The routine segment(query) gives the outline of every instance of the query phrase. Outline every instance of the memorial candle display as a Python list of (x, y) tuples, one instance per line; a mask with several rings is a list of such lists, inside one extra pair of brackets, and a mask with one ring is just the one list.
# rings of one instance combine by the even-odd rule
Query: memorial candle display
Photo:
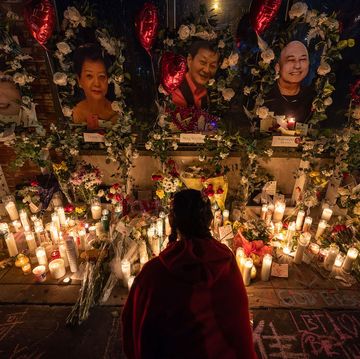
[(260, 218), (265, 221), (266, 215), (266, 214), (268, 211), (268, 206), (267, 204), (263, 204), (261, 209), (261, 213)]
[(43, 265), (43, 266), (47, 267), (48, 263), (46, 252), (45, 248), (41, 246), (37, 248), (36, 249), (36, 255), (39, 265)]
[(296, 222), (296, 230), (299, 231), (302, 229), (305, 216), (305, 211), (301, 210), (300, 209), (297, 215)]
[(285, 209), (285, 203), (281, 202), (277, 202), (275, 205), (274, 211), (272, 219), (274, 223), (276, 223), (282, 221), (284, 215)]
[(312, 224), (313, 219), (311, 218), (313, 217), (307, 216), (304, 221), (303, 230), (303, 232), (309, 232)]
[(318, 239), (324, 232), (327, 226), (327, 221), (322, 219), (319, 223), (318, 226), (315, 236), (315, 239)]
[(18, 250), (15, 239), (12, 233), (8, 233), (7, 235), (6, 233), (5, 241), (9, 252), (9, 256), (12, 257), (16, 256), (18, 254)]
[(272, 260), (273, 256), (269, 254), (265, 254), (263, 258), (261, 272), (261, 280), (263, 281), (267, 281), (270, 279)]
[(99, 199), (97, 198), (93, 198), (91, 202), (91, 209), (92, 217), (94, 220), (98, 220), (101, 219), (102, 214), (101, 203)]
[(50, 262), (49, 264), (49, 268), (50, 274), (53, 279), (58, 279), (64, 276), (66, 273), (64, 262), (64, 260), (60, 258), (61, 259), (56, 259)]
[(15, 200), (13, 196), (6, 196), (3, 200), (5, 207), (6, 211), (7, 211), (11, 221), (18, 220), (19, 218), (19, 214), (16, 207)]
[(335, 262), (337, 256), (339, 252), (339, 248), (336, 244), (332, 243), (329, 248), (329, 250), (326, 257), (325, 256), (324, 264), (324, 268), (328, 271), (332, 271), (333, 266)]
[(298, 244), (294, 259), (294, 263), (297, 264), (301, 264), (303, 259), (303, 255), (306, 247), (309, 245), (311, 237), (311, 234), (306, 232), (302, 234), (301, 234), (299, 239), (298, 240)]
[(20, 220), (21, 222), (23, 227), (25, 228), (30, 227), (30, 224), (27, 212), (23, 209), (19, 211)]
[(324, 208), (323, 212), (322, 213), (321, 219), (327, 221), (329, 221), (333, 213), (333, 211), (329, 208)]
[(250, 284), (251, 278), (251, 270), (253, 266), (253, 260), (250, 258), (246, 258), (243, 269), (243, 275), (242, 273), (244, 285), (247, 286)]
[(33, 232), (25, 232), (25, 238), (31, 255), (33, 256), (35, 255), (35, 251), (37, 247), (37, 246), (34, 234)]
[(353, 248), (349, 248), (345, 259), (343, 263), (342, 268), (345, 272), (350, 272), (354, 261), (355, 261), (357, 257), (359, 252), (358, 251), (356, 248), (352, 247)]

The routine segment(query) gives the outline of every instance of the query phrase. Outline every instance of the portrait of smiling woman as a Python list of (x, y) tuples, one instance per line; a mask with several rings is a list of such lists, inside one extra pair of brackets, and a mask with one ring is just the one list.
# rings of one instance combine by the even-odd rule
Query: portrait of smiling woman
[(73, 120), (75, 124), (86, 124), (88, 129), (93, 130), (103, 127), (108, 128), (117, 121), (117, 113), (112, 110), (111, 103), (107, 98), (108, 90), (108, 69), (109, 65), (104, 57), (100, 48), (94, 44), (88, 44), (78, 48), (75, 54), (74, 61), (75, 73), (76, 71), (79, 87), (83, 91), (85, 98), (76, 105), (73, 112)]

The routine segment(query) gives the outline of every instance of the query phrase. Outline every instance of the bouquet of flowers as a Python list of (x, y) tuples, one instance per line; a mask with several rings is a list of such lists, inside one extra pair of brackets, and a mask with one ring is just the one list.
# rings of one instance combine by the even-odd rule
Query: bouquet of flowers
[(42, 189), (37, 181), (33, 180), (35, 181), (31, 181), (30, 186), (25, 186), (19, 190), (16, 191), (16, 196), (22, 198), (22, 202), (29, 205), (30, 209), (33, 213), (35, 213), (40, 209), (39, 207), (41, 203), (41, 199), (40, 194)]
[(115, 183), (106, 191), (102, 190), (102, 189), (98, 191), (98, 197), (105, 197), (107, 201), (111, 202), (111, 204), (116, 205), (122, 203), (126, 196), (125, 190), (123, 186), (122, 187), (119, 183)]

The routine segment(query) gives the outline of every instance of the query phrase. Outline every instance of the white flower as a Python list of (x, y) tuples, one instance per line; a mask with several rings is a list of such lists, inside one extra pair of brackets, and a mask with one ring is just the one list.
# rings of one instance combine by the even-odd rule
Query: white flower
[(26, 84), (26, 78), (24, 74), (18, 72), (13, 75), (13, 81), (19, 85), (20, 86), (22, 86)]
[(102, 47), (106, 50), (109, 55), (115, 56), (116, 54), (116, 40), (113, 38), (107, 38), (100, 36), (99, 35), (98, 39)]
[(161, 94), (168, 95), (170, 95), (168, 93), (161, 84), (160, 84), (158, 88), (158, 90)]
[(105, 194), (104, 190), (100, 189), (97, 194), (98, 197), (103, 197)]
[(324, 101), (325, 102), (323, 102), (325, 106), (330, 106), (333, 102), (331, 97), (327, 97)]
[(360, 215), (360, 202), (356, 202), (358, 203), (354, 206), (353, 213), (356, 215)]
[(191, 31), (189, 27), (185, 25), (181, 25), (178, 31), (179, 38), (182, 40), (186, 40), (190, 35), (190, 31)]
[(310, 26), (315, 26), (316, 22), (317, 12), (316, 10), (308, 10), (306, 14), (305, 22), (310, 24)]
[(157, 133), (155, 133), (154, 135), (153, 133), (153, 138), (156, 140), (160, 140), (161, 139), (161, 135)]
[(208, 86), (212, 86), (215, 82), (215, 79), (210, 79), (208, 82)]
[(225, 42), (222, 40), (220, 40), (218, 44), (218, 48), (224, 48), (225, 46)]
[(199, 155), (199, 161), (201, 162), (205, 161), (205, 156), (203, 155)]
[(178, 145), (177, 142), (173, 141), (175, 142), (172, 142), (172, 146), (174, 150), (177, 150), (178, 149)]
[(306, 3), (302, 2), (298, 2), (294, 4), (293, 4), (288, 14), (290, 19), (293, 19), (297, 17), (300, 17), (306, 14), (308, 7)]
[(267, 107), (263, 106), (260, 107), (256, 109), (256, 114), (259, 118), (263, 119), (267, 118), (269, 113), (269, 109)]
[(67, 29), (65, 32), (65, 37), (68, 39), (72, 37), (74, 37), (74, 35), (75, 35), (73, 30), (71, 29)]
[(326, 62), (321, 62), (321, 63), (318, 68), (317, 71), (317, 73), (321, 76), (323, 76), (327, 74), (331, 71), (331, 69), (330, 65)]
[(60, 42), (56, 44), (57, 48), (61, 54), (66, 55), (72, 52), (72, 51), (69, 45), (65, 42)]
[(66, 117), (70, 117), (72, 116), (72, 112), (73, 112), (71, 108), (67, 106), (63, 106), (62, 109), (63, 115)]
[(174, 40), (172, 39), (167, 38), (162, 42), (166, 45), (169, 46), (173, 46), (174, 44)]
[(353, 111), (352, 116), (354, 119), (360, 119), (360, 106), (357, 106)]
[(251, 69), (251, 74), (254, 76), (258, 76), (260, 71), (258, 69), (252, 68)]
[(79, 151), (73, 148), (70, 149), (70, 154), (73, 156), (77, 156), (79, 153)]
[(53, 82), (57, 85), (62, 86), (66, 86), (67, 84), (67, 75), (65, 73), (57, 72), (53, 74)]
[(344, 144), (343, 149), (346, 153), (349, 149), (349, 148), (348, 144)]
[(68, 20), (71, 24), (72, 26), (76, 28), (77, 27), (80, 25), (84, 27), (86, 26), (86, 18), (80, 15), (79, 11), (74, 7), (68, 7), (64, 12), (64, 18)]
[(243, 90), (244, 95), (248, 96), (251, 92), (251, 88), (247, 86), (245, 86)]
[(222, 95), (225, 101), (229, 101), (234, 97), (235, 93), (233, 89), (231, 88), (225, 88), (221, 91), (222, 93)]
[(30, 97), (26, 96), (22, 96), (22, 102), (24, 105), (28, 105), (32, 102), (31, 101)]
[(243, 185), (247, 184), (248, 183), (248, 179), (244, 176), (243, 175), (240, 179), (240, 183)]
[(264, 151), (265, 154), (270, 157), (273, 155), (273, 150), (271, 149), (266, 149), (268, 150)]
[(152, 142), (150, 141), (149, 141), (145, 143), (145, 147), (147, 150), (151, 150), (153, 146)]
[(272, 49), (268, 48), (268, 49), (262, 52), (261, 54), (261, 58), (262, 58), (264, 63), (269, 64), (275, 57), (275, 55)]
[(193, 36), (200, 38), (204, 40), (209, 41), (213, 40), (217, 38), (217, 35), (213, 29), (210, 33), (206, 31), (203, 31), (195, 33)]
[(221, 69), (225, 69), (229, 67), (229, 60), (228, 58), (224, 58), (224, 59), (220, 67)]
[(227, 153), (220, 152), (220, 158), (222, 159), (226, 159), (224, 158), (228, 157), (229, 154)]
[(237, 65), (239, 58), (239, 57), (238, 53), (231, 53), (231, 54), (228, 59), (229, 63), (229, 66), (233, 66)]

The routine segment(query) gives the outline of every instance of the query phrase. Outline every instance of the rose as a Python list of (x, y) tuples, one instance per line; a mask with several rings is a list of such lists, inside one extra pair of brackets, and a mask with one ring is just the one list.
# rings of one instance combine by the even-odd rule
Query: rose
[(333, 102), (331, 97), (326, 97), (328, 98), (324, 99), (324, 102), (323, 102), (325, 106), (330, 106)]
[(162, 175), (156, 174), (154, 176), (153, 174), (151, 179), (154, 181), (161, 181), (164, 177)]
[(70, 53), (71, 53), (72, 50), (71, 49), (69, 45), (65, 42), (60, 42), (56, 44), (56, 45), (58, 49), (61, 54), (66, 55)]
[(321, 62), (321, 63), (318, 68), (317, 71), (317, 73), (321, 76), (323, 76), (327, 74), (331, 71), (331, 69), (330, 65), (326, 62)]
[(178, 31), (179, 38), (182, 40), (185, 40), (190, 36), (191, 32), (190, 28), (189, 27), (185, 25), (181, 25)]
[(24, 74), (18, 72), (13, 75), (13, 81), (19, 85), (20, 86), (24, 86), (26, 83), (26, 79), (24, 75)]
[(86, 27), (86, 18), (80, 15), (79, 11), (74, 7), (68, 7), (64, 12), (64, 18), (71, 22), (71, 23), (73, 27), (78, 27), (80, 23), (82, 27)]
[(231, 54), (228, 59), (229, 65), (230, 66), (234, 66), (238, 63), (239, 57), (240, 56), (236, 53), (231, 53)]
[(65, 73), (57, 72), (53, 74), (53, 81), (56, 85), (61, 86), (66, 86), (67, 84), (67, 75)]
[(111, 103), (111, 107), (114, 112), (122, 112), (122, 107), (121, 107), (119, 102), (118, 101), (114, 101)]
[(71, 108), (67, 106), (63, 106), (62, 109), (63, 115), (66, 117), (70, 117), (72, 116), (72, 112), (73, 112)]
[(275, 55), (272, 49), (269, 48), (262, 52), (261, 53), (261, 58), (262, 58), (264, 63), (269, 64), (275, 57)]
[(263, 119), (267, 118), (269, 113), (269, 109), (267, 107), (263, 106), (261, 107), (260, 107), (256, 110), (256, 114), (259, 118)]
[(74, 36), (75, 35), (73, 30), (71, 29), (67, 29), (65, 32), (65, 37), (68, 39)]
[(234, 97), (235, 93), (233, 89), (231, 88), (225, 88), (221, 91), (222, 93), (222, 95), (225, 101), (229, 101)]
[(294, 4), (293, 4), (289, 12), (289, 18), (292, 19), (297, 18), (295, 17), (300, 17), (306, 14), (308, 7), (306, 3), (302, 2), (298, 2)]

